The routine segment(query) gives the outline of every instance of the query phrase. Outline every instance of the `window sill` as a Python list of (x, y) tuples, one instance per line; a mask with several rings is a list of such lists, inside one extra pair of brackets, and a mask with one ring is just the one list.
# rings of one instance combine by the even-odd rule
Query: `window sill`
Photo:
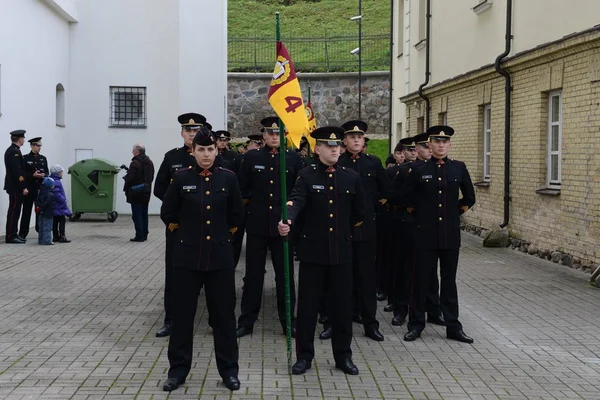
[(478, 182), (474, 183), (474, 186), (479, 187), (486, 188), (490, 187), (490, 181), (480, 181), (482, 182)]
[(136, 126), (116, 125), (112, 125), (108, 127), (112, 129), (147, 129), (147, 126)]
[(541, 195), (550, 196), (559, 196), (561, 192), (561, 190), (552, 188), (543, 187), (536, 190), (536, 193)]
[(472, 11), (477, 15), (479, 15), (483, 13), (491, 8), (493, 4), (493, 0), (481, 0), (479, 4), (472, 8)]
[(56, 124), (57, 127), (60, 127), (63, 128), (67, 126), (64, 124)]
[(425, 39), (423, 39), (419, 41), (414, 47), (417, 51), (419, 51), (425, 48), (427, 40)]

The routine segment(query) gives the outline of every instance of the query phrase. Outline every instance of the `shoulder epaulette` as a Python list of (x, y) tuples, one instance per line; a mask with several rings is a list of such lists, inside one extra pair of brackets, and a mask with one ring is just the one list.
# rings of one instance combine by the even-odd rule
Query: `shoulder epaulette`
[(234, 175), (236, 175), (235, 172), (229, 169), (222, 167), (218, 167), (218, 169), (223, 171), (226, 172), (230, 173)]

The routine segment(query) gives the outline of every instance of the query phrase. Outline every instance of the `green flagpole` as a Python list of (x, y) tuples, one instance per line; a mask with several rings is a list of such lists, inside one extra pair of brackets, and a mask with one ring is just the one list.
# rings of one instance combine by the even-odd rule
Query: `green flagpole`
[[(289, 262), (289, 235), (283, 238), (283, 257), (284, 269), (285, 291), (286, 321), (286, 339), (288, 368), (288, 374), (292, 374), (292, 342), (291, 319), (290, 273)], [(280, 144), (280, 170), (281, 192), (282, 221), (287, 224), (287, 193), (286, 170), (286, 150), (284, 125), (280, 118), (279, 122)], [(281, 39), (280, 30), (280, 14), (276, 11), (276, 39), (278, 43)]]
[[(308, 144), (307, 157), (307, 166), (311, 165), (312, 158), (311, 153), (311, 149), (310, 144)], [(311, 98), (311, 88), (309, 85), (308, 90), (308, 101), (310, 104)], [(312, 109), (313, 116), (314, 118), (314, 109)]]

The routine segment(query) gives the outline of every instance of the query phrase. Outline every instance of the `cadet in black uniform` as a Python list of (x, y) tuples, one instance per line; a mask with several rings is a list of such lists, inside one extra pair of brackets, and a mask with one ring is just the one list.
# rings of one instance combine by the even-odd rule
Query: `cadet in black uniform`
[[(20, 227), (18, 236), (25, 239), (29, 233), (30, 225), (31, 213), (41, 185), (43, 178), (49, 175), (49, 169), (46, 157), (40, 154), (42, 144), (40, 136), (29, 140), (31, 151), (27, 154), (23, 156), (23, 171), (26, 184), (28, 191), (28, 195), (24, 196), (23, 203), (23, 209), (21, 217)], [(35, 230), (38, 231), (38, 215), (35, 213)]]
[(230, 132), (223, 130), (215, 131), (215, 135), (217, 139), (217, 146), (219, 154), (220, 155), (232, 165), (236, 156), (236, 152), (232, 151), (228, 147), (231, 136)]
[(23, 197), (28, 195), (23, 168), (23, 159), (20, 148), (24, 143), (26, 130), (17, 130), (10, 132), (11, 144), (5, 152), (4, 159), (6, 175), (5, 176), (4, 189), (9, 195), (9, 206), (7, 212), (5, 236), (6, 243), (17, 244), (21, 244), (25, 243), (25, 239), (18, 236), (17, 228), (23, 202)]
[[(259, 149), (262, 145), (262, 134), (252, 134), (248, 136), (249, 140), (247, 146), (247, 152), (245, 153), (239, 154), (236, 156), (232, 165), (233, 171), (237, 174), (239, 174), (239, 169), (241, 165), (242, 161), (248, 154), (253, 152)], [(235, 267), (237, 268), (241, 254), (241, 253), (245, 231), (245, 218), (246, 212), (244, 212), (244, 221), (242, 222), (233, 236), (233, 242), (235, 258)]]
[(281, 235), (288, 235), (301, 211), (306, 213), (297, 249), (300, 262), (299, 277), (299, 297), (296, 345), (297, 351), (297, 360), (292, 369), (293, 374), (303, 374), (310, 368), (314, 355), (314, 335), (323, 287), (327, 285), (329, 320), (332, 326), (332, 345), (336, 368), (341, 369), (345, 374), (357, 375), (359, 371), (352, 361), (351, 343), (352, 339), (352, 227), (360, 225), (364, 219), (364, 194), (359, 177), (354, 171), (338, 164), (340, 143), (345, 129), (338, 127), (321, 127), (312, 132), (311, 136), (317, 140), (315, 151), (319, 159), (315, 164), (303, 169), (299, 175), (288, 203), (288, 224), (279, 223), (278, 229)]
[(345, 139), (347, 151), (339, 157), (339, 164), (355, 171), (359, 174), (365, 194), (366, 214), (364, 224), (354, 229), (353, 236), (353, 265), (355, 292), (355, 312), (360, 312), (360, 318), (354, 320), (363, 324), (365, 335), (376, 341), (383, 341), (384, 337), (379, 330), (379, 323), (376, 318), (377, 305), (376, 290), (376, 207), (385, 202), (391, 188), (388, 176), (382, 165), (381, 160), (375, 156), (361, 153), (364, 143), (364, 135), (368, 127), (365, 122), (356, 120), (347, 122), (341, 126), (345, 129)]
[[(471, 344), (474, 340), (465, 334), (458, 319), (459, 315), (458, 295), (456, 284), (456, 276), (461, 238), (459, 216), (465, 212), (475, 204), (475, 191), (467, 167), (463, 162), (449, 159), (447, 155), (450, 145), (450, 138), (455, 132), (450, 126), (434, 126), (427, 130), (433, 156), (428, 160), (413, 166), (409, 169), (402, 195), (403, 202), (414, 215), (416, 220), (415, 239), (416, 257), (410, 315), (408, 331), (404, 337), (404, 341), (414, 341), (419, 337), (425, 326), (425, 304), (431, 278), (433, 271), (437, 271), (438, 259), (440, 263), (441, 283), (440, 303), (446, 324), (447, 338)], [(459, 190), (463, 197), (459, 199)]]
[[(196, 134), (202, 125), (206, 123), (205, 117), (199, 114), (193, 113), (187, 113), (179, 116), (178, 121), (182, 126), (181, 136), (184, 141), (184, 145), (167, 152), (161, 164), (156, 177), (154, 191), (154, 195), (162, 201), (171, 183), (174, 172), (179, 169), (184, 168), (188, 168), (195, 165), (195, 160), (191, 150), (192, 142)], [(162, 337), (169, 336), (171, 331), (171, 323), (173, 315), (172, 297), (173, 293), (172, 283), (173, 266), (172, 268), (173, 250), (173, 234), (167, 228), (166, 233), (165, 266), (165, 278), (164, 301), (165, 315), (163, 327), (156, 334), (157, 337)]]
[(167, 380), (162, 388), (166, 391), (172, 391), (185, 382), (192, 365), (194, 322), (200, 289), (204, 284), (209, 317), (212, 324), (217, 368), (226, 386), (231, 390), (238, 390), (240, 386), (238, 378), (238, 349), (236, 335), (235, 307), (236, 301), (234, 260), (231, 234), (243, 218), (243, 205), (238, 182), (233, 172), (215, 165), (217, 153), (215, 136), (205, 127), (201, 127), (193, 140), (192, 151), (196, 165), (176, 172), (164, 198), (161, 210), (161, 218), (173, 234), (173, 271), (174, 285), (177, 289), (173, 303), (174, 315), (168, 353), (170, 367)]
[[(398, 244), (396, 248), (399, 250), (395, 263), (396, 273), (394, 277), (394, 298), (393, 304), (394, 317), (391, 325), (400, 326), (405, 322), (408, 311), (413, 278), (415, 247), (414, 237), (415, 223), (414, 217), (406, 210), (406, 206), (394, 201), (402, 196), (402, 190), (409, 170), (431, 158), (431, 151), (428, 145), (428, 133), (421, 133), (412, 138), (407, 138), (400, 140), (408, 151), (407, 159), (411, 159), (414, 154), (418, 159), (403, 164), (398, 168), (393, 180), (394, 203), (393, 207), (400, 213), (396, 216), (397, 222)], [(429, 287), (426, 300), (427, 322), (445, 327), (440, 305), (437, 269), (432, 272), (429, 282)]]
[[(257, 151), (249, 153), (244, 158), (238, 175), (243, 197), (247, 203), (246, 226), (247, 237), (246, 242), (246, 270), (241, 305), (241, 314), (238, 320), (237, 336), (240, 337), (251, 334), (261, 308), (267, 250), (270, 250), (275, 274), (278, 316), (284, 333), (286, 324), (285, 289), (283, 258), (283, 240), (278, 233), (277, 225), (281, 217), (281, 196), (278, 116), (263, 119), (265, 146)], [(300, 156), (294, 151), (286, 150), (286, 178), (288, 197), (298, 174), (301, 168)], [(293, 259), (293, 251), (289, 251), (289, 257), (291, 309), (295, 309), (295, 293)], [(292, 334), (295, 334), (295, 319), (292, 314)]]

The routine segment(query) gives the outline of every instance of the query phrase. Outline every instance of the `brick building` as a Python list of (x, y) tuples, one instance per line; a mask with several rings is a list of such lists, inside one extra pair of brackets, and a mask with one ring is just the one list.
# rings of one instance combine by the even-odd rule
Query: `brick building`
[[(538, 248), (570, 254), (585, 265), (600, 262), (600, 157), (597, 149), (600, 144), (600, 25), (595, 17), (600, 11), (600, 3), (593, 0), (566, 2), (558, 0), (490, 1), (397, 0), (394, 5), (396, 41), (393, 72), (394, 108), (392, 119), (396, 137), (418, 134), (431, 124), (446, 123), (456, 128), (451, 157), (465, 161), (477, 186), (477, 206), (463, 218), (466, 223), (487, 229), (496, 229), (505, 222), (511, 236), (522, 239)], [(506, 78), (500, 74), (497, 67), (504, 69), (510, 78), (509, 125), (506, 124)], [(512, 37), (507, 43), (504, 37), (508, 28)]]

